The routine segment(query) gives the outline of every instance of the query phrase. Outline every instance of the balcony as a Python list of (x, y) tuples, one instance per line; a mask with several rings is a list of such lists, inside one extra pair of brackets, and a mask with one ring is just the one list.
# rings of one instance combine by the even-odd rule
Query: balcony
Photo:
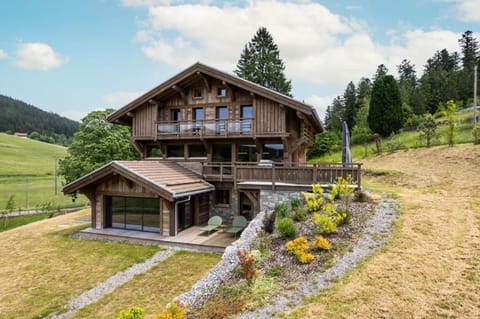
[(240, 187), (243, 185), (256, 185), (275, 190), (276, 187), (284, 186), (305, 185), (309, 188), (313, 184), (330, 184), (335, 182), (338, 177), (346, 178), (349, 174), (355, 183), (352, 187), (361, 188), (361, 163), (319, 163), (311, 165), (304, 165), (296, 163), (238, 163), (219, 162), (217, 163), (202, 163), (202, 176), (208, 181), (225, 181), (232, 182)]
[(250, 118), (246, 119), (236, 119), (214, 120), (186, 121), (176, 121), (170, 122), (164, 121), (157, 123), (157, 135), (159, 138), (164, 137), (170, 137), (174, 136), (181, 137), (220, 137), (224, 136), (227, 137), (252, 136), (254, 132), (254, 119)]

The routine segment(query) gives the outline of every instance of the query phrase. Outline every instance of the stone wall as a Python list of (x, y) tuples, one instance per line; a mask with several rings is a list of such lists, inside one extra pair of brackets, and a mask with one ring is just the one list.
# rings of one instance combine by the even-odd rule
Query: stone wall
[(260, 190), (260, 211), (273, 211), (276, 205), (283, 203), (288, 203), (292, 200), (296, 198), (303, 199), (303, 197), (300, 191), (280, 191), (264, 190)]

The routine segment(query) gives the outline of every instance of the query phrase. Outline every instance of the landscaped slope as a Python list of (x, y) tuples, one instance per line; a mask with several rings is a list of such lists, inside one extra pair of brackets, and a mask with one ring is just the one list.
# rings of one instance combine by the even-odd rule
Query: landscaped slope
[(475, 318), (480, 317), (480, 181), (480, 146), (464, 145), (451, 148), (443, 147), (405, 151), (372, 158), (364, 162), (368, 173), (364, 180), (366, 188), (392, 192), (398, 195), (403, 206), (395, 236), (382, 252), (374, 257), (348, 278), (324, 295), (316, 299), (304, 309), (298, 309), (290, 317), (295, 318), (432, 318), (442, 317)]

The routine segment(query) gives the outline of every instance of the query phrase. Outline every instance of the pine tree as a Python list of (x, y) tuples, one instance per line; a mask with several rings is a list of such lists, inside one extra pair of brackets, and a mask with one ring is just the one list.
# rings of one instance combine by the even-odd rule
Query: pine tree
[(355, 86), (353, 82), (350, 82), (347, 86), (343, 96), (344, 98), (345, 111), (343, 120), (345, 120), (350, 130), (351, 131), (355, 124), (355, 119), (359, 106), (357, 102), (356, 90)]
[(255, 34), (251, 41), (244, 47), (237, 65), (237, 69), (234, 71), (236, 75), (245, 79), (251, 81), (289, 96), (291, 96), (291, 81), (286, 79), (284, 73), (285, 67), (283, 62), (280, 58), (280, 53), (277, 46), (274, 42), (273, 38), (265, 27), (260, 27)]
[(368, 120), (369, 125), (372, 131), (379, 134), (384, 137), (388, 137), (391, 133), (396, 132), (403, 126), (404, 120), (400, 95), (397, 83), (393, 76), (389, 75), (385, 75), (383, 76), (377, 77), (373, 85)]

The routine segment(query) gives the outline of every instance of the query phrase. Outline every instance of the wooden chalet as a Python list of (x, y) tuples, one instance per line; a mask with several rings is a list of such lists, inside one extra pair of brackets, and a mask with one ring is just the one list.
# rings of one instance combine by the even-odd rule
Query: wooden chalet
[(324, 164), (306, 166), (306, 149), (314, 145), (315, 135), (324, 132), (320, 120), (312, 107), (282, 94), (200, 63), (196, 63), (110, 115), (107, 119), (113, 123), (130, 126), (132, 130), (131, 141), (141, 156), (141, 162), (113, 162), (64, 187), (64, 193), (80, 192), (87, 195), (92, 205), (92, 228), (115, 227), (157, 232), (171, 236), (190, 226), (204, 224), (211, 215), (220, 215), (227, 221), (237, 214), (243, 214), (250, 220), (260, 208), (260, 191), (265, 189), (272, 190), (301, 190), (310, 188), (312, 183), (331, 182), (338, 176), (349, 174), (360, 183), (360, 164)]

